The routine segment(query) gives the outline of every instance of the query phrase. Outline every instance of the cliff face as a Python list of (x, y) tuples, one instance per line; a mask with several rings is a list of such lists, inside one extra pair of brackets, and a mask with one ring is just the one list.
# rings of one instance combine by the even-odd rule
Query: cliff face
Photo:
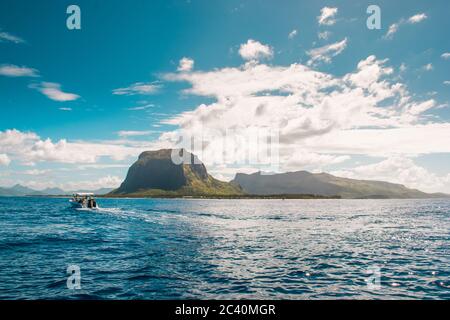
[(111, 192), (111, 195), (155, 196), (159, 195), (163, 196), (196, 195), (236, 195), (242, 193), (240, 188), (225, 182), (219, 181), (208, 174), (205, 166), (196, 156), (184, 150), (173, 150), (185, 159), (190, 159), (189, 163), (183, 163), (177, 164), (173, 162), (171, 157), (172, 149), (163, 149), (156, 151), (147, 151), (142, 153), (134, 164), (130, 167), (126, 178), (119, 188)]
[(442, 197), (442, 194), (429, 194), (414, 189), (410, 189), (402, 185), (380, 181), (374, 181), (350, 179), (337, 177), (326, 173), (315, 174), (305, 171), (299, 171), (269, 175), (259, 173), (247, 174), (238, 173), (232, 182), (241, 186), (244, 192), (256, 195), (306, 194), (310, 194), (326, 196), (339, 196), (343, 198), (431, 198)]

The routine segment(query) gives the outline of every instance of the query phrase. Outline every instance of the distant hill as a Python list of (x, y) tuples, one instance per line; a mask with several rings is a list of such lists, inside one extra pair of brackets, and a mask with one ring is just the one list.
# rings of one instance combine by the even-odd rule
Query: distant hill
[(299, 171), (277, 174), (263, 174), (260, 172), (249, 174), (237, 173), (232, 183), (240, 185), (245, 192), (250, 194), (259, 195), (296, 194), (311, 194), (325, 196), (339, 196), (343, 198), (428, 198), (449, 197), (449, 195), (441, 194), (429, 194), (414, 189), (410, 189), (402, 185), (380, 181), (358, 180), (338, 177), (325, 173), (314, 174), (306, 171)]
[(3, 187), (0, 187), (0, 196), (17, 196), (15, 197), (22, 196), (56, 196), (71, 195), (77, 192), (88, 192), (93, 193), (96, 195), (105, 195), (115, 189), (111, 188), (102, 188), (94, 190), (72, 191), (65, 191), (59, 188), (47, 188), (43, 190), (35, 190), (31, 188), (23, 186), (17, 183), (15, 186), (7, 188)]
[(141, 153), (138, 159), (129, 169), (126, 178), (119, 188), (108, 194), (108, 196), (183, 196), (221, 195), (223, 196), (230, 195), (240, 195), (242, 192), (239, 187), (229, 183), (217, 180), (207, 173), (206, 167), (196, 156), (183, 149), (174, 151), (178, 152), (191, 160), (189, 164), (174, 164), (171, 158), (172, 149), (163, 149), (156, 151), (148, 151)]
[(12, 187), (7, 188), (3, 187), (0, 187), (0, 196), (20, 196), (33, 195), (37, 195), (40, 193), (39, 192), (33, 189), (23, 186), (19, 184), (17, 184)]

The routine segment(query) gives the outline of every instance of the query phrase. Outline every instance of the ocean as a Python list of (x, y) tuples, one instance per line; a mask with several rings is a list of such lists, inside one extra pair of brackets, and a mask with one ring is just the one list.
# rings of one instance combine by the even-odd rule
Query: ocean
[(100, 209), (95, 211), (70, 209), (68, 199), (56, 198), (0, 198), (0, 299), (450, 299), (450, 200), (291, 200), (129, 199), (98, 199)]

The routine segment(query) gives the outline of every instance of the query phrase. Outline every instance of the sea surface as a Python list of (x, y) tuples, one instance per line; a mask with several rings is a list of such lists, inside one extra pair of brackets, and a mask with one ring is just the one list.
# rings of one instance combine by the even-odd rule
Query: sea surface
[[(205, 200), (183, 199), (99, 199), (100, 211), (70, 209), (68, 199), (56, 198), (0, 198), (0, 299), (305, 299), (450, 299), (450, 200)], [(80, 268), (80, 289), (69, 289), (67, 268), (74, 265)], [(76, 283), (73, 277), (69, 279), (69, 287)]]

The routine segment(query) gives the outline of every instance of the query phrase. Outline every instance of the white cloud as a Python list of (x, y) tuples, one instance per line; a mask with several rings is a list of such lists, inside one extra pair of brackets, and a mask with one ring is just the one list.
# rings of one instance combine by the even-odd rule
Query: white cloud
[(394, 34), (398, 31), (401, 26), (407, 24), (416, 24), (426, 19), (427, 15), (424, 13), (420, 13), (413, 16), (412, 16), (406, 20), (403, 18), (398, 21), (398, 22), (391, 24), (388, 30), (388, 31), (384, 37), (386, 39), (393, 39)]
[(450, 190), (450, 174), (439, 176), (414, 163), (412, 159), (401, 156), (392, 156), (378, 163), (360, 166), (347, 170), (340, 170), (331, 173), (336, 175), (351, 178), (373, 180), (384, 181), (401, 184), (411, 188), (421, 189), (422, 191), (433, 192), (438, 192), (444, 190)]
[(127, 87), (115, 89), (113, 90), (113, 94), (116, 95), (149, 95), (157, 93), (161, 88), (161, 85), (156, 83), (149, 83), (139, 82), (131, 85)]
[(64, 111), (72, 111), (72, 108), (68, 107), (60, 107), (59, 110)]
[[(353, 155), (375, 156), (428, 154), (438, 152), (450, 152), (450, 123), (434, 123), (424, 114), (436, 108), (436, 100), (417, 100), (399, 80), (386, 60), (379, 60), (374, 56), (370, 56), (358, 63), (356, 70), (340, 77), (317, 71), (298, 63), (287, 66), (270, 66), (263, 64), (246, 64), (238, 68), (225, 68), (204, 72), (165, 74), (166, 81), (186, 81), (192, 86), (183, 93), (216, 98), (215, 102), (199, 105), (195, 110), (182, 113), (162, 123), (178, 126), (180, 132), (173, 131), (162, 134), (159, 141), (167, 147), (175, 145), (180, 133), (189, 137), (206, 137), (207, 141), (195, 151), (213, 172), (223, 177), (242, 168), (256, 168), (259, 164), (231, 163), (227, 162), (222, 166), (215, 160), (226, 140), (221, 133), (227, 133), (227, 138), (232, 138), (230, 146), (237, 158), (248, 152), (245, 144), (234, 142), (250, 135), (252, 128), (279, 130), (279, 145), (281, 170), (292, 168), (300, 169), (317, 161), (317, 166), (324, 167), (341, 163)], [(210, 135), (210, 129), (219, 133)]]
[(128, 108), (127, 110), (132, 111), (137, 111), (146, 110), (150, 108), (155, 107), (155, 105), (150, 103), (147, 103), (147, 104), (135, 106), (135, 107)]
[(35, 176), (46, 175), (52, 172), (50, 171), (52, 170), (45, 170), (33, 169), (29, 169), (31, 170), (26, 170), (19, 172), (19, 173), (27, 175)]
[(427, 17), (428, 16), (424, 13), (420, 13), (410, 17), (408, 20), (409, 23), (413, 24), (418, 23), (426, 19)]
[(68, 93), (61, 90), (61, 85), (57, 83), (46, 82), (42, 82), (39, 84), (33, 84), (29, 87), (37, 90), (52, 100), (61, 102), (72, 101), (79, 99), (80, 97), (79, 95), (72, 93)]
[(19, 66), (10, 64), (5, 64), (0, 66), (0, 75), (11, 77), (38, 77), (38, 71), (35, 69), (23, 66)]
[(179, 65), (177, 69), (177, 70), (181, 72), (187, 72), (192, 70), (194, 66), (194, 60), (186, 57), (184, 57), (179, 61)]
[(26, 43), (24, 42), (26, 41), (21, 38), (11, 34), (7, 32), (1, 31), (0, 29), (0, 42), (5, 41), (12, 42), (17, 44)]
[(93, 191), (102, 188), (115, 188), (119, 186), (122, 181), (122, 179), (116, 176), (110, 175), (109, 175), (95, 179), (75, 181), (60, 183), (52, 181), (48, 181), (48, 179), (25, 181), (18, 181), (23, 185), (36, 190), (42, 190), (46, 188), (59, 188), (67, 192), (72, 191)]
[(288, 36), (289, 39), (293, 39), (298, 33), (299, 32), (295, 29), (291, 31)]
[(11, 161), (9, 157), (7, 156), (9, 155), (4, 154), (0, 154), (0, 165), (7, 166), (9, 165)]
[(433, 65), (430, 63), (429, 63), (425, 65), (424, 64), (423, 68), (425, 71), (429, 71), (433, 70)]
[(150, 130), (144, 131), (129, 131), (121, 130), (123, 131), (119, 131), (118, 134), (120, 137), (124, 137), (139, 136), (143, 136), (148, 135), (153, 133), (155, 132)]
[(273, 50), (270, 46), (262, 44), (260, 42), (250, 39), (245, 44), (241, 44), (239, 49), (239, 53), (243, 59), (248, 60), (259, 60), (263, 58), (272, 58), (273, 56)]
[(288, 171), (297, 170), (302, 170), (303, 168), (313, 166), (315, 169), (334, 164), (338, 164), (350, 159), (350, 156), (342, 155), (337, 155), (323, 154), (312, 152), (303, 149), (294, 149), (292, 153), (288, 156), (286, 158), (283, 168)]
[(405, 72), (407, 69), (407, 67), (405, 63), (402, 63), (399, 68), (400, 72)]
[(320, 25), (331, 25), (335, 24), (336, 20), (334, 18), (338, 11), (338, 8), (334, 7), (325, 7), (321, 9), (321, 12), (320, 16), (317, 17), (317, 20)]
[(311, 49), (306, 53), (310, 56), (310, 60), (308, 61), (308, 65), (312, 65), (316, 64), (320, 62), (330, 63), (333, 57), (338, 55), (343, 52), (347, 45), (347, 37), (344, 40), (317, 48)]
[(386, 39), (392, 39), (394, 35), (398, 30), (400, 25), (398, 24), (400, 23), (395, 23), (391, 25), (390, 26), (386, 35), (385, 36)]
[(441, 58), (446, 59), (450, 59), (450, 53), (448, 52), (444, 53), (441, 55)]
[(442, 83), (445, 85), (450, 85), (450, 81), (448, 80), (447, 80)]
[(318, 34), (318, 38), (324, 40), (328, 40), (329, 36), (330, 38), (331, 32), (327, 31), (323, 31), (325, 32), (319, 32)]
[(35, 132), (23, 132), (13, 129), (12, 130), (0, 131), (0, 153), (8, 155), (9, 158), (19, 161), (22, 165), (32, 165), (41, 162), (50, 162), (71, 164), (96, 163), (103, 158), (108, 158), (115, 161), (120, 161), (139, 154), (143, 147), (151, 147), (149, 143), (136, 146), (122, 142), (118, 145), (117, 142), (86, 142), (80, 141), (70, 142), (64, 139), (54, 142), (50, 139), (41, 139)]

